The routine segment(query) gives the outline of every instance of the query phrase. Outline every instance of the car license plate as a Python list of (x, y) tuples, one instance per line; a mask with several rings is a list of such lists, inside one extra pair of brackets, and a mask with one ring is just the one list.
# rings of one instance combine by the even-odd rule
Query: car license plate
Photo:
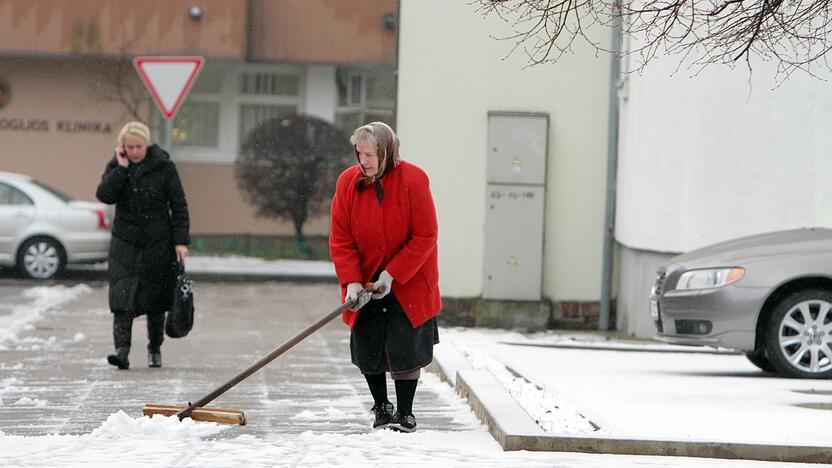
[(659, 306), (657, 301), (651, 299), (650, 302), (650, 309), (651, 317), (656, 320), (658, 320), (660, 316)]

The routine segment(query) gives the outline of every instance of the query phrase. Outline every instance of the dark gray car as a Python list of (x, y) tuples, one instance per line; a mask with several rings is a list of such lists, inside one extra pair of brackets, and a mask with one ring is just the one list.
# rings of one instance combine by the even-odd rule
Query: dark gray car
[(658, 330), (657, 339), (674, 344), (718, 346), (742, 350), (752, 363), (764, 370), (802, 378), (832, 378), (832, 229), (813, 228), (777, 232), (736, 239), (692, 251), (672, 258), (669, 264), (659, 270), (650, 298), (651, 312)]

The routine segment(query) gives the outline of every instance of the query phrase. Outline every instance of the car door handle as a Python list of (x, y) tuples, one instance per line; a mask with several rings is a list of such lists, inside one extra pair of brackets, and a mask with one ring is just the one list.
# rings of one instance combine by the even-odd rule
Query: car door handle
[(24, 212), (17, 212), (14, 216), (15, 219), (27, 219), (31, 216), (28, 213)]

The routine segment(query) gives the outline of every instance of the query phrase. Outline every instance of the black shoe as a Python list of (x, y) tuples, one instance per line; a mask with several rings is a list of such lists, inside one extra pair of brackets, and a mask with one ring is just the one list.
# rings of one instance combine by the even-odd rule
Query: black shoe
[(152, 352), (148, 352), (148, 367), (153, 368), (158, 368), (162, 367), (162, 360), (160, 351), (154, 352), (150, 351)]
[(403, 415), (398, 412), (396, 412), (392, 419), (390, 423), (387, 427), (395, 431), (404, 432), (410, 433), (416, 431), (416, 421), (414, 415), (411, 414)]
[(130, 347), (121, 347), (116, 349), (116, 353), (107, 356), (108, 363), (123, 370), (129, 369), (129, 362), (128, 358)]
[(373, 429), (382, 429), (386, 428), (391, 421), (394, 408), (393, 404), (389, 402), (381, 403), (381, 406), (377, 405), (374, 405), (371, 410), (375, 414), (375, 419), (373, 425)]

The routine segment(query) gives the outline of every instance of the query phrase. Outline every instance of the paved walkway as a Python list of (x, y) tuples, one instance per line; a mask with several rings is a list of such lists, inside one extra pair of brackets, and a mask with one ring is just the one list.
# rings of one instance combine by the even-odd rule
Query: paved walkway
[[(111, 349), (111, 316), (106, 306), (106, 286), (102, 283), (88, 283), (92, 289), (78, 299), (46, 313), (33, 330), (24, 330), (8, 349), (0, 349), (0, 393), (2, 412), (0, 430), (11, 435), (82, 434), (97, 428), (111, 414), (120, 410), (137, 417), (145, 403), (178, 404), (198, 400), (338, 305), (337, 289), (333, 285), (276, 283), (243, 284), (197, 283), (197, 322), (191, 335), (183, 339), (167, 339), (163, 347), (163, 369), (147, 369), (145, 320), (139, 317), (134, 324), (130, 371), (119, 371), (106, 364), (105, 356)], [(371, 400), (362, 376), (348, 360), (349, 332), (339, 320), (330, 324), (219, 398), (213, 405), (244, 410), (250, 425), (221, 433), (220, 438), (281, 433), (292, 434), (310, 430), (349, 434), (369, 432)], [(421, 430), (457, 430), (478, 427), (470, 418), (456, 418), (460, 403), (436, 392), (440, 385), (421, 385), (414, 405)], [(20, 296), (20, 285), (0, 283), (0, 316), (29, 299)], [(439, 377), (431, 374), (422, 378), (435, 380)], [(396, 395), (390, 383), (390, 397)]]

